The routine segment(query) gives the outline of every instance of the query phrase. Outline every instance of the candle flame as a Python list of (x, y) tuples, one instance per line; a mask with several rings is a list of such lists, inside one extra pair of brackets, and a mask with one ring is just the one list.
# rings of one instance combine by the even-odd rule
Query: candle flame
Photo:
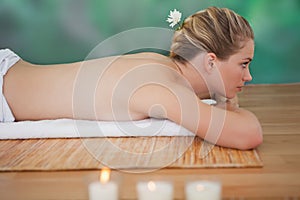
[(110, 169), (108, 168), (104, 168), (101, 170), (100, 177), (100, 182), (103, 183), (107, 183), (109, 181), (110, 177)]
[(151, 191), (155, 191), (156, 189), (156, 185), (153, 181), (149, 181), (151, 182), (148, 182), (148, 189)]

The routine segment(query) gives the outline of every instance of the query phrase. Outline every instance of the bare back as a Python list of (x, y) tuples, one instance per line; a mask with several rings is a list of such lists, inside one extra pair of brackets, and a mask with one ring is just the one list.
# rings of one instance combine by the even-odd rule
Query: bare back
[(172, 67), (173, 64), (169, 58), (155, 53), (142, 53), (136, 54), (103, 58), (75, 63), (43, 66), (39, 65), (34, 65), (21, 60), (11, 68), (5, 77), (5, 82), (4, 93), (11, 108), (15, 116), (16, 120), (36, 120), (45, 119), (72, 118), (96, 120), (137, 120), (149, 117), (147, 113), (135, 112), (134, 103), (131, 98), (136, 91), (143, 87), (153, 84), (163, 85), (166, 87), (172, 87), (177, 83), (180, 76)]

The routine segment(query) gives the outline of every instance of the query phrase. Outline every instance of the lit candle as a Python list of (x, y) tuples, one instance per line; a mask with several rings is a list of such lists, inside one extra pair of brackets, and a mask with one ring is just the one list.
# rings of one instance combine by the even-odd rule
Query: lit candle
[(100, 183), (99, 181), (91, 183), (89, 186), (89, 200), (117, 200), (118, 198), (118, 187), (116, 183), (111, 181), (110, 180), (110, 170), (106, 168), (102, 170), (100, 176)]
[(138, 198), (140, 200), (172, 200), (173, 198), (173, 187), (171, 183), (166, 181), (159, 181), (153, 182), (155, 181), (150, 181), (148, 182), (139, 182), (137, 186)]
[(185, 189), (186, 199), (189, 200), (220, 200), (221, 198), (221, 185), (219, 182), (215, 181), (195, 181), (193, 182), (188, 182), (186, 185)]

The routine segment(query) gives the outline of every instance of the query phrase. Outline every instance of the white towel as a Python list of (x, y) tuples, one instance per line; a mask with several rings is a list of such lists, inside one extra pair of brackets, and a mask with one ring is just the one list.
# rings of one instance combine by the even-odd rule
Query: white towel
[(4, 77), (7, 72), (14, 64), (20, 60), (20, 57), (15, 54), (15, 53), (8, 49), (0, 49), (0, 122), (11, 122), (15, 120), (15, 119), (5, 98), (3, 92), (3, 81)]
[(0, 139), (18, 139), (41, 138), (67, 138), (90, 137), (119, 137), (142, 136), (194, 136), (193, 133), (171, 121), (166, 120), (150, 119), (135, 121), (117, 122), (109, 121), (94, 121), (80, 120), (64, 119), (50, 120), (32, 121), (28, 121), (5, 123), (0, 123)]

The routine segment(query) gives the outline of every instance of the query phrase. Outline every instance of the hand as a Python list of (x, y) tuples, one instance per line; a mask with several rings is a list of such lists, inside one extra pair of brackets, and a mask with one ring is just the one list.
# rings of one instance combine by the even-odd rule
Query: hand
[(228, 110), (233, 111), (237, 111), (239, 109), (238, 98), (237, 96), (233, 97), (235, 98), (229, 99), (223, 96), (216, 94), (215, 93), (214, 98), (217, 102), (216, 107), (217, 107)]

